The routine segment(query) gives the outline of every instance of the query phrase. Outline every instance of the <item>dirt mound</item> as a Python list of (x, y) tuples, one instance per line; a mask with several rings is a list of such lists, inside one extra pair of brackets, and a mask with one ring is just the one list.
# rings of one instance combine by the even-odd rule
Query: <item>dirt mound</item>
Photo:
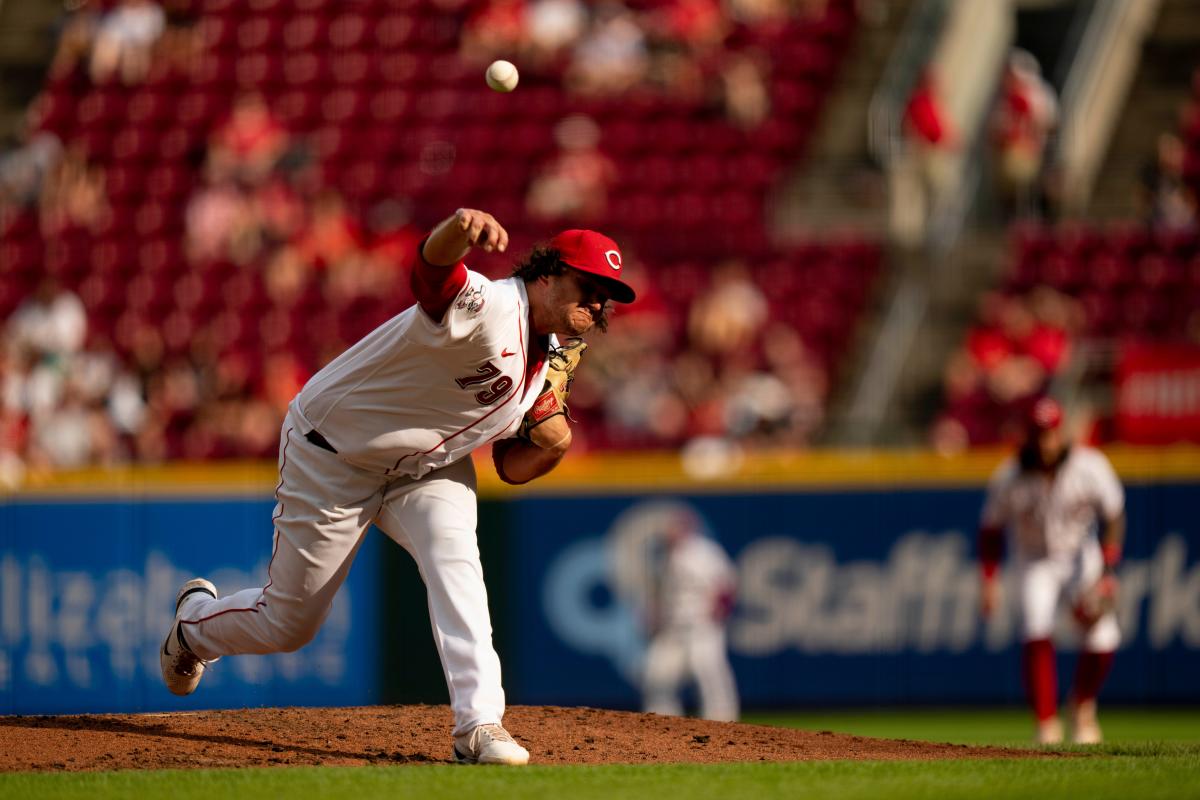
[[(207, 768), (285, 765), (349, 765), (450, 763), (452, 717), (446, 705), (353, 708), (270, 708), (166, 714), (0, 717), (0, 771)], [(1046, 755), (1033, 751), (884, 739), (594, 709), (516, 706), (509, 709), (504, 722), (515, 737), (530, 749), (534, 764), (571, 764), (894, 759), (1014, 758)]]

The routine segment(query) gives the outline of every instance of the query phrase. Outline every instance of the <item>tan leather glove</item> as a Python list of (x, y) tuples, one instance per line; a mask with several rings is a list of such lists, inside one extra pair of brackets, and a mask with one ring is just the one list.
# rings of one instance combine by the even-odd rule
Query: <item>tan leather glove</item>
[[(548, 356), (549, 364), (541, 393), (522, 421), (518, 435), (541, 447), (548, 448), (554, 447), (563, 436), (563, 424), (570, 419), (567, 403), (576, 368), (587, 346), (583, 339), (571, 339), (565, 344), (553, 349)], [(564, 418), (551, 425), (544, 424), (560, 416)]]

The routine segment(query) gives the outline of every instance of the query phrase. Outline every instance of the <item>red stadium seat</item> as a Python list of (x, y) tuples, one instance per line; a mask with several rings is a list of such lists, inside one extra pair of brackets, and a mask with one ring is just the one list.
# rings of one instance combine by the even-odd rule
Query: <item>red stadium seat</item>
[(119, 90), (99, 88), (90, 92), (81, 99), (76, 108), (76, 122), (80, 128), (87, 129), (98, 127), (116, 127), (123, 123), (126, 112), (127, 99)]
[(370, 26), (362, 13), (348, 12), (340, 14), (332, 19), (328, 27), (328, 44), (335, 50), (349, 50), (360, 47), (366, 39)]
[(307, 51), (314, 48), (322, 32), (323, 23), (320, 18), (311, 14), (303, 13), (289, 19), (283, 30), (283, 42), (286, 49), (293, 51)]
[(328, 63), (329, 74), (336, 83), (349, 87), (360, 88), (370, 80), (372, 75), (370, 60), (367, 55), (360, 52), (337, 52), (332, 55)]
[(382, 51), (392, 51), (405, 48), (411, 41), (415, 33), (415, 22), (412, 16), (401, 12), (386, 13), (375, 25), (373, 31), (375, 41)]
[(236, 62), (235, 71), (235, 82), (245, 90), (262, 90), (268, 92), (283, 84), (285, 70), (282, 57), (275, 53), (259, 52), (249, 52), (239, 56)]

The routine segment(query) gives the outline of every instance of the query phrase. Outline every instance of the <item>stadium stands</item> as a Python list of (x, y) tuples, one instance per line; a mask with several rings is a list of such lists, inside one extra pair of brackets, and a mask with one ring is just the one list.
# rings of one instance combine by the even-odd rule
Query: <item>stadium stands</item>
[[(155, 407), (156, 372), (181, 359), (190, 363), (202, 395), (213, 401), (217, 359), (236, 361), (246, 373), (240, 388), (249, 404), (279, 394), (268, 387), (268, 364), (290, 355), (300, 375), (309, 374), (341, 348), (411, 301), (400, 272), (421, 230), (463, 203), (489, 209), (509, 227), (517, 252), (559, 226), (586, 225), (612, 231), (641, 265), (640, 278), (668, 321), (667, 358), (687, 351), (688, 303), (708, 289), (714, 267), (730, 259), (745, 262), (773, 314), (796, 333), (819, 370), (822, 398), (881, 261), (878, 245), (851, 235), (792, 249), (776, 249), (764, 224), (764, 202), (785, 169), (799, 158), (855, 25), (850, 0), (802, 4), (807, 12), (720, 23), (718, 42), (679, 42), (655, 28), (654, 46), (686, 54), (703, 86), (720, 86), (725, 60), (738, 57), (738, 75), (762, 77), (771, 110), (762, 120), (728, 110), (727, 98), (646, 77), (618, 91), (573, 89), (576, 70), (564, 51), (525, 70), (519, 91), (501, 96), (485, 89), (481, 67), (460, 56), (464, 24), (478, 4), (367, 0), (353, 2), (188, 0), (167, 5), (171, 53), (159, 48), (144, 79), (93, 81), (81, 63), (58, 58), (35, 105), (41, 131), (54, 133), (79, 165), (58, 199), (59, 213), (47, 215), (47, 203), (2, 214), (0, 317), (10, 315), (47, 274), (82, 297), (94, 340), (110, 340), (123, 362), (146, 382), (148, 406)], [(585, 118), (598, 130), (598, 160), (611, 164), (611, 179), (598, 181), (595, 207), (527, 212), (530, 181), (553, 165), (559, 122)], [(271, 445), (189, 446), (207, 413), (200, 402), (161, 427), (176, 431), (154, 458), (266, 454)], [(695, 433), (691, 424), (665, 436), (627, 430), (601, 405), (592, 405), (605, 431), (593, 443), (677, 444)], [(728, 370), (718, 359), (750, 361), (769, 370), (760, 325), (740, 353), (705, 352), (715, 374)], [(651, 19), (651, 3), (630, 3), (639, 20)], [(682, 397), (691, 412), (715, 399)], [(485, 258), (480, 267), (495, 274), (505, 265)], [(682, 36), (709, 29), (681, 23)]]

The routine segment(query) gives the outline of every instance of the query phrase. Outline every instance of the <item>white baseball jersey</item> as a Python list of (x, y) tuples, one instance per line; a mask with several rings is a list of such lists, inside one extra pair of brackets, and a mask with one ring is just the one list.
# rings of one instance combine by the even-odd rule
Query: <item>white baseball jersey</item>
[(984, 527), (1009, 527), (1017, 556), (1027, 560), (1045, 558), (1067, 558), (1076, 555), (1100, 522), (1114, 518), (1123, 511), (1124, 489), (1107, 459), (1100, 451), (1084, 446), (1074, 446), (1057, 472), (1021, 471), (1016, 455), (1009, 457), (997, 470), (989, 483), (987, 499), (982, 516)]
[(720, 545), (704, 536), (692, 535), (675, 545), (668, 554), (663, 579), (661, 600), (664, 622), (667, 627), (692, 625), (713, 621), (713, 612), (718, 595), (733, 588), (735, 580), (734, 566)]
[(313, 376), (291, 404), (291, 410), (309, 430), (316, 429), (346, 462), (378, 474), (418, 477), (455, 462), (487, 442), (511, 434), (536, 399), (547, 369), (545, 358), (530, 376), (529, 305), (524, 283), (519, 277), (493, 281), (478, 273), (467, 270), (467, 281), (438, 323), (415, 304), (371, 333)]

